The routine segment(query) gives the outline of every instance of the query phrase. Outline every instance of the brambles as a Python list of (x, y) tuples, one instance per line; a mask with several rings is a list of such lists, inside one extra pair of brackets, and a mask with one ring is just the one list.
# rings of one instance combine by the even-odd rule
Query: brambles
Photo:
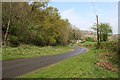
[(118, 51), (118, 42), (116, 41), (109, 41), (107, 42), (102, 42), (100, 48), (108, 51), (115, 52), (117, 53)]
[(118, 70), (114, 65), (108, 62), (99, 62), (95, 64), (98, 66), (109, 70), (110, 70), (114, 72), (117, 72)]

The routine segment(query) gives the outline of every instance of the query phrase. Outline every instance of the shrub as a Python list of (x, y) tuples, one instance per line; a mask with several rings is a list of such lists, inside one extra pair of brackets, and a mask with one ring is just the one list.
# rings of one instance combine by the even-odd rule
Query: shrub
[(118, 42), (116, 41), (109, 41), (107, 42), (102, 42), (100, 46), (100, 48), (105, 50), (114, 52), (118, 52)]
[(19, 40), (17, 36), (11, 36), (10, 39), (10, 46), (11, 46), (15, 47), (20, 45), (20, 44)]
[(94, 42), (94, 39), (90, 37), (88, 37), (84, 40)]

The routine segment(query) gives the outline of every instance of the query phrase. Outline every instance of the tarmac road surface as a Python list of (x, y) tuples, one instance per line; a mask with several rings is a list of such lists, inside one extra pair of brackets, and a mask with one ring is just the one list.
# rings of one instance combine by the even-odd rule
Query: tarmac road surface
[(28, 73), (35, 70), (48, 66), (56, 63), (63, 60), (70, 58), (74, 56), (85, 52), (87, 50), (84, 48), (76, 47), (75, 50), (64, 54), (54, 55), (46, 56), (42, 57), (38, 57), (23, 59), (19, 59), (8, 61), (3, 61), (2, 64), (2, 78), (12, 78), (22, 75), (26, 73)]

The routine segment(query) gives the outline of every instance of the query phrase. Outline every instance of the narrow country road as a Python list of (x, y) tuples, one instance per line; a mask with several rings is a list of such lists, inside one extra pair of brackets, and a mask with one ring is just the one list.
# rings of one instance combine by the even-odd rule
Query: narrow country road
[(37, 57), (25, 59), (20, 59), (8, 61), (3, 61), (2, 64), (2, 77), (5, 78), (13, 78), (24, 74), (27, 73), (31, 72), (31, 71), (45, 67), (49, 65), (55, 64), (55, 63), (69, 58), (79, 54), (82, 53), (83, 53), (87, 50), (84, 48), (82, 48), (76, 47), (74, 51), (69, 52), (65, 54), (54, 55), (41, 57)]

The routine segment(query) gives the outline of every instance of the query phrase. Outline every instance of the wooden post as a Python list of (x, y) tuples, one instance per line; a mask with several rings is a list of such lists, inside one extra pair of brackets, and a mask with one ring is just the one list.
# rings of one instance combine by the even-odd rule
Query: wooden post
[(96, 15), (97, 25), (96, 23), (97, 27), (97, 48), (101, 47), (100, 46), (100, 39), (99, 32), (98, 19), (98, 15)]

